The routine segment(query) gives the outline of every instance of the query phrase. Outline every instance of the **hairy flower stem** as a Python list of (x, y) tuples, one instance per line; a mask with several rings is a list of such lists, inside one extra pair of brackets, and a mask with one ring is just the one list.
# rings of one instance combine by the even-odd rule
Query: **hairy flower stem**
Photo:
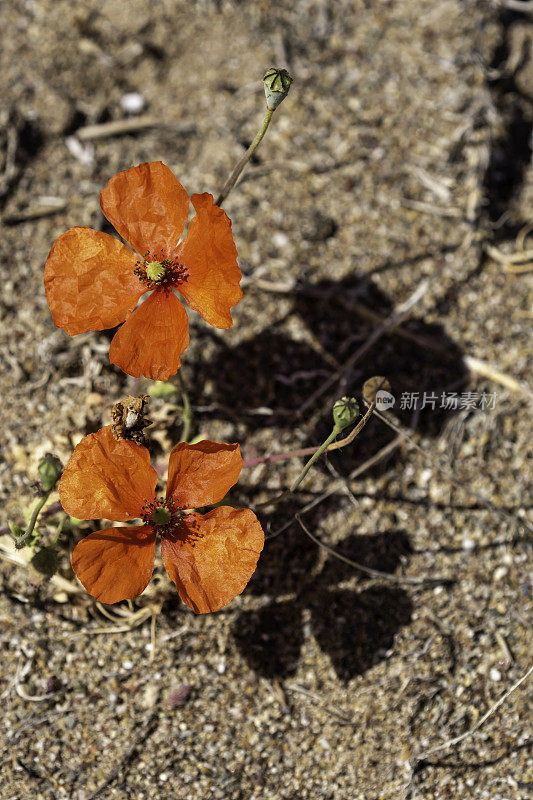
[[(263, 456), (253, 459), (245, 460), (243, 464), (243, 468), (255, 466), (265, 463), (273, 463), (286, 460), (297, 457), (314, 456), (318, 450), (322, 450), (320, 454), (325, 451), (320, 449), (324, 446), (315, 446), (276, 454)], [(372, 404), (358, 424), (351, 433), (340, 441), (334, 441), (326, 446), (325, 450), (329, 452), (342, 448), (350, 444), (356, 437), (368, 421), (375, 408), (375, 404)]]
[(252, 143), (242, 158), (238, 161), (233, 170), (216, 201), (216, 206), (221, 206), (236, 183), (243, 170), (253, 155), (264, 136), (267, 130), (273, 115), (275, 109), (267, 109), (266, 113), (261, 126)]
[[(311, 449), (311, 457), (302, 470), (289, 489), (286, 490), (279, 495), (269, 500), (254, 506), (255, 510), (279, 503), (291, 494), (295, 492), (306, 476), (311, 467), (324, 452), (341, 448), (352, 442), (369, 420), (375, 408), (375, 400), (368, 408), (368, 410), (349, 436), (345, 437), (341, 442), (334, 442), (335, 439), (342, 429), (342, 427), (335, 425), (331, 433), (321, 446)], [(309, 454), (309, 450), (293, 451), (269, 457), (269, 456), (247, 462), (242, 466), (251, 466), (260, 463), (265, 463), (269, 460), (283, 460), (297, 456), (305, 455)]]
[(21, 550), (31, 537), (35, 528), (40, 512), (50, 496), (52, 489), (43, 494), (43, 496), (34, 509), (27, 527), (23, 534), (19, 536), (13, 536), (16, 548)]

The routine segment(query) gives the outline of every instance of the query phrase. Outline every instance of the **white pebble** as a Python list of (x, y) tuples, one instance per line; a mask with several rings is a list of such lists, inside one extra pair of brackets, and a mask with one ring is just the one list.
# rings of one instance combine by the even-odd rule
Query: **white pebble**
[(500, 681), (502, 676), (500, 671), (494, 667), (489, 671), (489, 676), (492, 681), (496, 682)]
[(505, 566), (500, 566), (494, 570), (493, 577), (494, 581), (497, 582), (501, 581), (508, 573), (508, 568)]
[(120, 104), (123, 111), (128, 114), (139, 114), (145, 107), (145, 101), (141, 94), (134, 92), (123, 94), (120, 100)]
[(278, 248), (282, 249), (282, 248), (286, 247), (289, 242), (287, 235), (281, 232), (273, 233), (272, 240), (273, 244)]
[(423, 486), (424, 485), (428, 483), (433, 473), (432, 469), (427, 469), (423, 470), (420, 474), (420, 482)]

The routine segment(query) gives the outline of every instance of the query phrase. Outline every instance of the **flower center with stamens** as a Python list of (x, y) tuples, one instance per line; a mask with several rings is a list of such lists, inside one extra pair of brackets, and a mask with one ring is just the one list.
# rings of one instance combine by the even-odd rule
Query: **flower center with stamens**
[(164, 499), (154, 499), (154, 501), (145, 503), (142, 510), (142, 518), (145, 524), (157, 530), (161, 535), (170, 536), (174, 534), (181, 524), (184, 515), (182, 510), (173, 498)]
[(134, 273), (142, 283), (146, 285), (148, 289), (153, 289), (158, 287), (171, 288), (187, 281), (189, 274), (188, 270), (176, 259), (167, 258), (162, 250), (158, 253), (151, 254), (148, 250), (142, 260), (136, 262)]
[(165, 273), (165, 269), (162, 264), (158, 261), (154, 261), (149, 263), (146, 267), (146, 274), (148, 278), (152, 281), (156, 282), (160, 280)]
[(151, 521), (156, 525), (167, 525), (171, 520), (171, 514), (169, 510), (165, 508), (156, 508), (152, 513), (151, 517)]

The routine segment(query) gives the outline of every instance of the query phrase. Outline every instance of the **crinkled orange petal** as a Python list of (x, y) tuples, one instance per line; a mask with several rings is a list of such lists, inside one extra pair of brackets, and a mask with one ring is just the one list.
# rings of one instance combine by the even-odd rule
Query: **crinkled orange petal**
[(160, 161), (141, 164), (119, 173), (112, 177), (100, 195), (100, 205), (104, 214), (123, 238), (143, 257), (150, 250), (151, 260), (157, 260), (161, 249), (166, 257), (179, 241), (188, 217), (189, 207), (189, 199), (186, 192), (169, 168)]
[(91, 330), (101, 330), (114, 327), (123, 321), (146, 289), (134, 274), (136, 256), (131, 249), (112, 236), (86, 227), (74, 227), (56, 239), (46, 262), (44, 276), (45, 294), (55, 325), (64, 329), (70, 336)]
[(259, 556), (264, 544), (264, 535), (260, 524), (253, 512), (247, 509), (235, 509), (227, 507), (219, 507), (205, 515), (194, 513), (185, 516), (175, 540), (161, 538), (161, 555), (165, 569), (176, 586), (181, 599), (198, 614), (219, 610), (243, 591), (255, 570)]
[(243, 295), (239, 282), (242, 275), (237, 263), (237, 251), (231, 234), (231, 222), (223, 210), (214, 204), (212, 195), (208, 193), (191, 195), (191, 200), (197, 213), (190, 223), (185, 241), (176, 249), (176, 258), (190, 272), (187, 280), (175, 288), (186, 298), (190, 307), (199, 312), (206, 322), (218, 328), (226, 329), (232, 325), (231, 308), (239, 302)]
[(176, 373), (181, 364), (180, 357), (189, 343), (188, 322), (187, 312), (171, 290), (157, 289), (135, 309), (115, 335), (110, 345), (109, 356), (110, 362), (117, 365), (127, 374), (138, 377), (142, 374), (149, 379), (165, 381)]
[(77, 544), (72, 555), (72, 568), (87, 592), (100, 602), (110, 604), (134, 598), (141, 594), (149, 582), (154, 568), (156, 534), (152, 528), (145, 526), (108, 528), (88, 535)]
[(237, 482), (243, 463), (238, 444), (226, 444), (204, 440), (192, 445), (185, 443), (177, 444), (173, 449), (170, 456), (168, 472), (167, 498), (171, 497), (183, 508), (196, 508), (214, 504), (222, 500), (233, 485)]
[(97, 432), (84, 437), (75, 449), (63, 472), (58, 488), (61, 503), (65, 511), (72, 516), (81, 519), (110, 519), (116, 521), (127, 521), (141, 516), (144, 503), (153, 501), (157, 479), (157, 473), (150, 463), (149, 451), (144, 447), (126, 440), (116, 441), (109, 425)]

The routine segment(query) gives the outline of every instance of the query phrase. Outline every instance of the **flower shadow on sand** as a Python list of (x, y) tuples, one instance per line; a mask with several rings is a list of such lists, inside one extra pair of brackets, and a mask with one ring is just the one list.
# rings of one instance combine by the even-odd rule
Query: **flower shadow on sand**
[[(271, 600), (259, 610), (240, 612), (234, 624), (233, 633), (238, 649), (252, 669), (268, 678), (283, 678), (296, 672), (304, 640), (307, 616), (310, 622), (309, 630), (323, 651), (327, 653), (338, 677), (345, 681), (365, 672), (381, 659), (393, 643), (395, 633), (411, 620), (412, 604), (407, 592), (393, 584), (380, 584), (358, 589), (346, 589), (341, 583), (357, 575), (357, 570), (330, 556), (319, 567), (319, 548), (298, 529), (294, 528), (268, 542), (259, 568), (249, 585), (247, 592), (272, 598), (295, 593), (291, 599)], [(366, 567), (392, 572), (407, 556), (411, 547), (404, 531), (391, 530), (373, 535), (350, 535), (336, 547), (336, 551)], [(287, 565), (286, 571), (279, 565)]]
[[(366, 378), (380, 374), (388, 377), (397, 400), (404, 393), (436, 393), (439, 399), (434, 409), (402, 409), (397, 401), (394, 412), (405, 426), (416, 422), (416, 430), (426, 436), (437, 436), (454, 411), (439, 407), (442, 392), (462, 392), (469, 375), (460, 349), (439, 324), (427, 324), (414, 310), (411, 319), (402, 326), (408, 338), (396, 334), (383, 336), (344, 374), (341, 380), (306, 409), (305, 402), (336, 370), (331, 354), (342, 366), (380, 324), (355, 312), (358, 303), (385, 318), (395, 313), (394, 305), (370, 278), (354, 274), (340, 282), (326, 281), (316, 284), (300, 284), (291, 297), (292, 305), (285, 318), (233, 348), (218, 340), (213, 354), (192, 381), (197, 403), (213, 404), (213, 415), (238, 421), (250, 431), (271, 429), (274, 440), (279, 430), (305, 426), (305, 421), (321, 409), (320, 419), (298, 447), (323, 442), (331, 429), (331, 405), (342, 394), (359, 394)], [(329, 656), (338, 677), (345, 681), (371, 668), (393, 644), (395, 632), (410, 622), (413, 607), (408, 593), (395, 583), (383, 581), (368, 583), (364, 574), (330, 556), (322, 564), (320, 549), (296, 525), (276, 538), (268, 539), (257, 570), (246, 591), (265, 598), (262, 608), (238, 614), (234, 627), (235, 642), (251, 668), (270, 678), (292, 675), (297, 668), (306, 630)], [(348, 534), (334, 549), (359, 564), (391, 574), (411, 550), (404, 532), (390, 530), (368, 535)], [(335, 453), (335, 466), (344, 476), (374, 455), (396, 435), (379, 420), (373, 418), (358, 438), (357, 445)], [(274, 531), (284, 525), (301, 503), (293, 498), (277, 507), (264, 521)], [(305, 518), (310, 530), (317, 530), (322, 517), (338, 506), (339, 496), (332, 495)], [(402, 457), (399, 451), (372, 470), (383, 471)], [(200, 395), (208, 377), (212, 377), (210, 397)], [(298, 339), (293, 336), (295, 316), (299, 322)], [(250, 502), (242, 485), (238, 491)], [(327, 469), (323, 461), (315, 469)], [(247, 451), (246, 456), (252, 459), (256, 453)]]
[[(305, 428), (305, 421), (319, 409), (323, 410), (321, 420), (302, 445), (320, 443), (331, 431), (331, 409), (333, 401), (343, 394), (360, 394), (364, 381), (374, 375), (384, 375), (388, 378), (397, 401), (393, 411), (405, 425), (411, 425), (415, 413), (413, 408), (400, 408), (402, 393), (436, 393), (435, 409), (429, 406), (416, 412), (416, 429), (424, 435), (436, 436), (455, 410), (440, 408), (443, 392), (462, 392), (469, 375), (461, 351), (439, 324), (428, 324), (415, 315), (402, 326), (408, 337), (385, 335), (330, 389), (307, 408), (306, 401), (336, 370), (329, 356), (333, 355), (342, 366), (379, 325), (355, 313), (353, 308), (358, 302), (384, 318), (394, 313), (393, 305), (383, 292), (369, 278), (353, 275), (341, 282), (325, 281), (318, 284), (304, 284), (293, 293), (293, 307), (287, 316), (294, 320), (295, 313), (300, 321), (300, 337), (296, 339), (287, 331), (286, 318), (232, 348), (217, 339), (214, 354), (200, 366), (191, 383), (193, 402), (213, 409), (212, 414), (218, 419), (225, 416), (252, 430), (272, 428), (274, 436), (276, 430), (294, 427), (295, 422)], [(390, 441), (396, 435), (379, 420), (373, 419), (358, 438), (358, 446), (339, 453), (341, 471), (348, 473)], [(206, 384), (212, 387), (208, 396), (202, 393)]]

